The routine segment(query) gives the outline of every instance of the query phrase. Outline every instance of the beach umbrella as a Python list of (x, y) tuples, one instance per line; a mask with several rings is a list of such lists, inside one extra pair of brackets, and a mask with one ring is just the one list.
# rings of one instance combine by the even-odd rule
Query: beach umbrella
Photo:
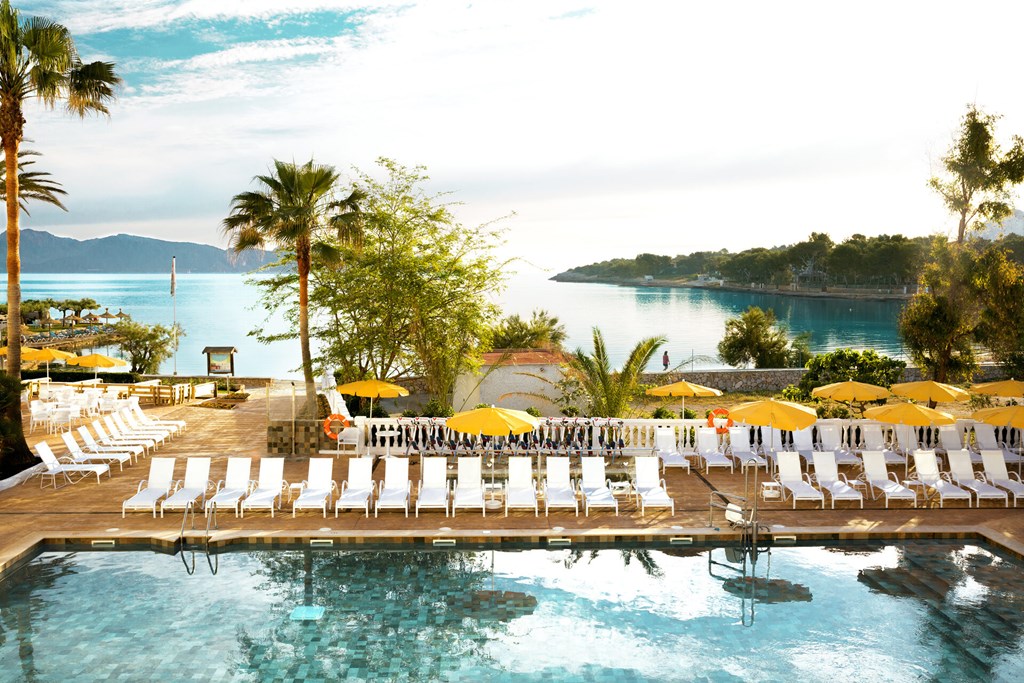
[(459, 413), (447, 420), (446, 424), (450, 428), (463, 433), (478, 434), (490, 436), (506, 436), (510, 434), (521, 434), (533, 431), (539, 426), (541, 420), (523, 411), (489, 406)]
[(409, 395), (409, 391), (403, 387), (376, 379), (354, 381), (336, 387), (338, 392), (344, 395), (352, 395), (370, 398), (370, 415), (372, 418), (372, 404), (374, 398), (393, 398)]
[[(46, 363), (46, 377), (49, 378), (49, 365), (51, 361), (66, 361), (73, 358), (77, 358), (75, 354), (52, 348), (35, 349), (31, 348), (23, 349), (23, 359)], [(26, 350), (30, 353), (27, 355), (24, 353)]]
[(109, 307), (103, 313), (98, 316), (100, 318), (109, 320), (110, 319), (115, 319), (118, 317), (117, 314), (113, 314), (109, 312)]
[(121, 319), (127, 319), (131, 317), (129, 314), (124, 313), (122, 309), (120, 307), (118, 311), (118, 313), (114, 315), (116, 318)]
[(970, 391), (980, 394), (986, 395), (1010, 397), (1024, 397), (1024, 381), (1010, 379), (1000, 381), (976, 384), (971, 386)]
[(952, 415), (926, 406), (914, 403), (896, 403), (871, 408), (865, 411), (864, 418), (892, 424), (902, 424), (921, 427), (934, 425), (953, 424), (955, 420)]
[(879, 400), (888, 398), (892, 395), (890, 391), (881, 386), (849, 380), (830, 384), (818, 387), (811, 391), (812, 396), (845, 402), (857, 401), (858, 402)]
[[(733, 421), (749, 424), (792, 431), (809, 427), (817, 421), (817, 415), (814, 409), (795, 403), (773, 399), (767, 399), (735, 405), (729, 411), (729, 416)], [(774, 449), (774, 431), (771, 431), (771, 439), (770, 448)]]
[(720, 390), (682, 380), (674, 383), (653, 388), (647, 390), (646, 394), (654, 396), (671, 397), (681, 397), (681, 407), (680, 416), (685, 415), (685, 397), (702, 397), (719, 396), (723, 394)]
[(98, 377), (98, 368), (109, 368), (121, 366), (127, 366), (128, 362), (121, 359), (94, 353), (82, 356), (75, 356), (65, 362), (69, 365), (76, 365), (81, 367), (92, 368), (96, 369), (94, 377)]
[(890, 387), (891, 393), (917, 401), (938, 402), (950, 402), (968, 400), (969, 392), (954, 386), (934, 381), (929, 380), (894, 384)]
[(1006, 406), (998, 406), (979, 410), (973, 413), (972, 418), (977, 421), (996, 426), (1024, 429), (1024, 405), (1008, 405)]

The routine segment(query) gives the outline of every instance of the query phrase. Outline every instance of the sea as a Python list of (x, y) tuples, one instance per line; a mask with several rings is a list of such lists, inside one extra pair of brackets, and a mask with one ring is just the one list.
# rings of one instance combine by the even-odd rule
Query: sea
[[(656, 335), (666, 336), (671, 367), (702, 369), (726, 367), (717, 358), (716, 346), (724, 334), (726, 321), (752, 305), (771, 309), (793, 334), (810, 332), (812, 351), (818, 353), (844, 347), (874, 350), (893, 357), (905, 358), (896, 324), (903, 302), (796, 297), (758, 292), (739, 292), (683, 288), (629, 287), (605, 284), (552, 282), (546, 273), (528, 272), (512, 275), (496, 301), (506, 314), (517, 313), (527, 318), (534, 309), (542, 309), (559, 318), (567, 330), (567, 349), (592, 351), (592, 330), (599, 327), (614, 367), (620, 367), (635, 344), (643, 338)], [(235, 346), (236, 375), (254, 377), (297, 378), (300, 354), (297, 340), (262, 344), (249, 334), (255, 329), (286, 330), (283, 316), (265, 311), (259, 304), (259, 290), (242, 274), (177, 274), (176, 295), (171, 297), (169, 274), (24, 274), (22, 280), (23, 299), (91, 297), (101, 304), (95, 313), (124, 311), (140, 322), (169, 325), (176, 320), (186, 331), (176, 354), (161, 366), (162, 373), (206, 374), (206, 358), (201, 351), (208, 346)], [(663, 369), (660, 350), (648, 365), (651, 371)], [(100, 348), (96, 351), (118, 356), (116, 347)], [(6, 301), (6, 281), (0, 285)]]

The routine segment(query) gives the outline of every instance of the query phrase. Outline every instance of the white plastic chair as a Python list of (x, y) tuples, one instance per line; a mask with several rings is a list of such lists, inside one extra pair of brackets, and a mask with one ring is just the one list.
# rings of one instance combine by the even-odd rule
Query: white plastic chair
[(288, 485), (283, 476), (284, 459), (279, 457), (273, 458), (261, 458), (260, 463), (259, 478), (255, 489), (241, 502), (240, 515), (244, 518), (245, 511), (249, 509), (269, 509), (272, 518), (274, 517), (275, 507), (279, 507), (283, 489)]
[(115, 452), (97, 453), (87, 452), (77, 444), (72, 432), (67, 432), (62, 432), (61, 436), (68, 450), (68, 457), (75, 463), (86, 463), (94, 461), (99, 461), (107, 463), (116, 462), (119, 464), (119, 469), (123, 471), (123, 464), (126, 462), (131, 462), (132, 456), (131, 452)]
[(570, 463), (568, 457), (548, 457), (545, 462), (546, 474), (544, 485), (545, 512), (547, 517), (550, 508), (573, 508), (577, 517), (579, 509), (576, 487), (570, 476)]
[(583, 497), (585, 515), (589, 516), (589, 510), (593, 507), (609, 507), (614, 509), (616, 516), (618, 515), (618, 502), (613, 495), (605, 475), (605, 466), (603, 458), (597, 457), (581, 457), (582, 473), (580, 487)]
[(720, 450), (717, 434), (715, 428), (698, 428), (697, 433), (697, 455), (704, 460), (705, 468), (705, 473), (709, 473), (710, 467), (728, 467), (730, 472), (734, 472), (734, 460), (728, 457)]
[(749, 467), (768, 469), (768, 461), (753, 449), (750, 438), (750, 429), (746, 426), (737, 426), (729, 428), (729, 438), (730, 442), (729, 453), (733, 459), (739, 462), (742, 471)]
[(58, 488), (57, 481), (58, 476), (67, 483), (75, 483), (76, 479), (72, 479), (72, 475), (77, 475), (81, 478), (89, 474), (96, 474), (98, 483), (100, 483), (100, 474), (107, 473), (110, 477), (110, 470), (108, 465), (102, 464), (63, 463), (57, 459), (46, 442), (39, 442), (35, 447), (37, 453), (44, 464), (46, 470), (40, 473), (40, 487), (43, 488), (43, 480), (49, 476), (54, 488)]
[(1019, 475), (1013, 472), (1008, 472), (1002, 452), (997, 450), (981, 450), (981, 456), (983, 461), (985, 477), (989, 483), (1005, 490), (1013, 495), (1014, 507), (1016, 507), (1018, 497), (1024, 496), (1024, 486)]
[(539, 516), (537, 487), (533, 476), (532, 461), (531, 456), (510, 456), (508, 460), (508, 480), (505, 495), (505, 514), (507, 518), (509, 509), (531, 509), (535, 512), (535, 516)]
[(211, 498), (207, 499), (204, 507), (207, 513), (212, 510), (230, 507), (234, 511), (236, 518), (239, 514), (239, 504), (242, 499), (250, 490), (251, 457), (228, 457), (225, 479), (217, 482), (215, 492)]
[(336, 484), (333, 478), (333, 458), (310, 458), (307, 479), (302, 481), (302, 488), (298, 497), (293, 503), (293, 519), (298, 509), (320, 509), (324, 518), (326, 518), (328, 508), (333, 494), (336, 489)]
[(917, 493), (909, 488), (902, 485), (893, 473), (888, 472), (884, 454), (880, 451), (874, 451), (864, 450), (862, 454), (864, 470), (862, 478), (868, 485), (873, 500), (877, 498), (876, 491), (884, 495), (886, 509), (888, 508), (890, 500), (910, 500), (917, 508)]
[(690, 463), (686, 456), (678, 451), (676, 436), (676, 432), (674, 427), (656, 427), (654, 436), (655, 440), (655, 449), (661, 462), (662, 468), (673, 467), (684, 469), (689, 473), (690, 467)]
[(205, 506), (206, 496), (211, 484), (209, 477), (211, 458), (207, 457), (188, 457), (186, 461), (186, 469), (183, 481), (178, 481), (171, 495), (161, 502), (160, 514), (163, 518), (165, 510), (195, 509), (197, 500), (201, 500), (201, 505)]
[(841, 500), (858, 502), (863, 509), (863, 495), (852, 487), (844, 474), (838, 472), (838, 468), (833, 453), (829, 452), (816, 452), (812, 453), (815, 475), (815, 481), (822, 490), (830, 496), (832, 510), (837, 500)]
[(402, 509), (408, 518), (411, 484), (408, 473), (409, 467), (408, 458), (396, 456), (385, 458), (385, 475), (383, 484), (379, 491), (374, 509), (376, 518), (380, 509)]
[(1009, 507), (1009, 500), (1007, 492), (975, 476), (969, 452), (964, 449), (947, 452), (951, 479), (956, 484), (975, 494), (976, 502), (979, 508), (982, 500), (1003, 500), (1005, 507)]
[(348, 461), (348, 478), (342, 482), (339, 495), (335, 505), (335, 512), (336, 518), (341, 509), (364, 508), (366, 518), (369, 516), (370, 504), (376, 485), (372, 478), (373, 457), (351, 457)]
[(447, 478), (447, 458), (441, 457), (421, 457), (421, 478), (417, 486), (416, 509), (416, 517), (421, 509), (444, 509), (446, 518), (448, 514), (448, 508), (450, 487)]
[(800, 454), (796, 452), (778, 452), (777, 456), (778, 470), (776, 474), (776, 479), (783, 488), (784, 500), (787, 493), (793, 500), (794, 510), (798, 501), (803, 500), (820, 502), (822, 509), (824, 509), (824, 494), (812, 485), (808, 476), (801, 471)]
[(174, 458), (155, 457), (151, 459), (149, 479), (140, 481), (136, 494), (124, 502), (122, 506), (122, 517), (124, 518), (127, 511), (144, 510), (151, 510), (154, 518), (157, 514), (157, 505), (163, 498), (169, 494), (174, 482), (173, 480)]
[(658, 470), (656, 458), (638, 456), (634, 459), (635, 465), (635, 474), (634, 485), (635, 495), (643, 517), (647, 507), (667, 507), (671, 509), (671, 513), (674, 517), (674, 500), (668, 495), (665, 480), (658, 477)]
[(481, 457), (461, 457), (457, 458), (458, 477), (455, 489), (453, 493), (452, 516), (454, 517), (458, 508), (480, 508), (483, 516), (486, 516), (486, 510), (483, 491), (483, 483), (481, 473)]
[(913, 453), (914, 465), (917, 479), (930, 488), (939, 496), (940, 508), (943, 507), (946, 499), (955, 500), (966, 500), (969, 508), (973, 499), (968, 491), (955, 485), (941, 474), (938, 468), (937, 458), (932, 450), (918, 450)]

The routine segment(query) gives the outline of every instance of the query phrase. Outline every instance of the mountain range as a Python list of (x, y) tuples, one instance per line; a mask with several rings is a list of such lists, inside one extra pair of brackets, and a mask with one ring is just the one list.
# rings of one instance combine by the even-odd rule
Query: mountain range
[[(229, 273), (250, 271), (278, 259), (275, 252), (248, 251), (237, 255), (213, 246), (187, 242), (175, 242), (125, 234), (82, 240), (58, 236), (44, 231), (26, 229), (21, 231), (21, 255), (22, 273), (165, 273), (169, 271), (172, 257), (176, 257), (176, 270), (180, 273)], [(0, 272), (6, 272), (6, 258), (0, 264)], [(6, 257), (6, 242), (3, 250)]]

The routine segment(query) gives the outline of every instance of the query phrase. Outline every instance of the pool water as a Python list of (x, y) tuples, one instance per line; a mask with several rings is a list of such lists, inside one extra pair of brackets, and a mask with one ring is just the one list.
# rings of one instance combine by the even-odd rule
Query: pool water
[(215, 576), (200, 552), (191, 576), (180, 557), (144, 552), (44, 553), (0, 583), (0, 679), (14, 681), (108, 680), (295, 681), (361, 680), (460, 681), (921, 681), (1020, 680), (1024, 673), (1024, 573), (1021, 565), (981, 547), (924, 541), (905, 545), (776, 548), (758, 558), (753, 598), (723, 549), (639, 549), (484, 551), (250, 551), (217, 555)]

